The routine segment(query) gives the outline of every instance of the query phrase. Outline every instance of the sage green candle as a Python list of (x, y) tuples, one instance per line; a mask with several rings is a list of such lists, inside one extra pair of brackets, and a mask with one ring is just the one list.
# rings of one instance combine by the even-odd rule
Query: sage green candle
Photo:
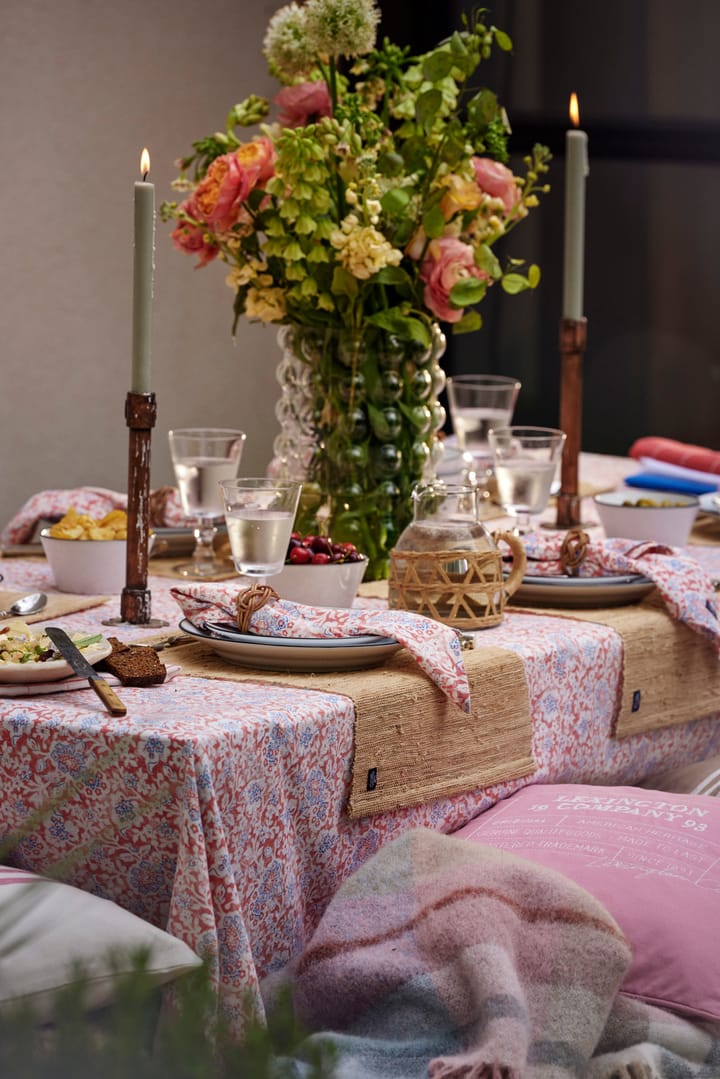
[(134, 239), (133, 294), (132, 369), (131, 390), (135, 393), (150, 394), (152, 308), (155, 228), (155, 187), (147, 179), (150, 164), (148, 151), (144, 150), (141, 159), (141, 173), (144, 179), (134, 184)]
[(586, 177), (589, 171), (588, 162), (588, 140), (586, 132), (578, 129), (571, 129), (566, 132), (565, 206), (564, 263), (562, 316), (566, 318), (577, 320), (583, 317), (585, 219), (585, 195)]

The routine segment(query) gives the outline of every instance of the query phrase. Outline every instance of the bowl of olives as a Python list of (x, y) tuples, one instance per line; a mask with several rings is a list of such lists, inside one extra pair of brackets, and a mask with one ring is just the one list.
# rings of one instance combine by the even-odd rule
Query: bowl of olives
[(699, 508), (698, 497), (655, 492), (651, 495), (644, 495), (628, 490), (601, 493), (594, 497), (594, 503), (606, 536), (651, 541), (679, 548), (686, 544)]

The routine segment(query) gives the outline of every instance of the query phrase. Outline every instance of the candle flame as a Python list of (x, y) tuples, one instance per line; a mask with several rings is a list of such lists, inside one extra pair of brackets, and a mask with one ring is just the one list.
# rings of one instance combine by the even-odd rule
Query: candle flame
[(569, 111), (570, 119), (574, 127), (578, 127), (580, 119), (578, 99), (576, 93), (572, 91), (570, 98)]
[(146, 178), (150, 170), (150, 157), (148, 149), (144, 148), (141, 153), (140, 166), (140, 171), (143, 178)]

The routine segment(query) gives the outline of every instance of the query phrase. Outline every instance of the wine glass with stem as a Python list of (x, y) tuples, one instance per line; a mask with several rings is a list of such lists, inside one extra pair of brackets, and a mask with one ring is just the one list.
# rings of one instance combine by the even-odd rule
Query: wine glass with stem
[(283, 567), (303, 484), (293, 481), (281, 481), (268, 477), (239, 477), (221, 483), (228, 534), (233, 562), (238, 573), (250, 577), (257, 583), (265, 583), (266, 578), (280, 572)]
[(446, 384), (451, 422), (461, 455), (463, 481), (478, 487), (481, 497), (489, 497), (488, 483), (492, 473), (491, 453), (488, 440), (488, 431), (494, 427), (504, 427), (511, 423), (516, 402), (522, 383), (515, 378), (491, 374), (467, 374), (449, 377)]
[(231, 428), (181, 428), (168, 431), (171, 456), (183, 511), (186, 517), (193, 522), (195, 544), (191, 562), (179, 564), (173, 568), (184, 578), (207, 579), (227, 573), (228, 565), (216, 557), (213, 542), (216, 531), (216, 519), (223, 516), (223, 503), (220, 481), (236, 477), (247, 435), (242, 430)]
[(498, 501), (508, 513), (515, 517), (514, 534), (523, 535), (531, 531), (533, 515), (540, 514), (547, 506), (555, 473), (561, 457), (566, 436), (560, 429), (532, 426), (506, 426), (491, 429), (488, 435), (497, 490)]

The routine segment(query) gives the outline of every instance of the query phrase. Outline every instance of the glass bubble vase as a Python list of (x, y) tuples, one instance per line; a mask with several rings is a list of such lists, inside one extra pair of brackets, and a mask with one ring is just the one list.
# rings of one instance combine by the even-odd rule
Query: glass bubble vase
[(389, 552), (412, 517), (412, 491), (417, 483), (433, 481), (444, 450), (439, 434), (445, 422), (445, 410), (438, 399), (446, 380), (440, 361), (447, 347), (443, 332), (433, 324), (428, 345), (406, 341), (371, 327), (360, 333), (291, 325), (280, 328), (277, 338), (283, 354), (275, 374), (281, 389), (275, 412), (281, 428), (274, 442), (273, 473), (284, 478), (302, 480), (303, 488), (296, 526), (303, 532), (321, 532), (337, 542), (351, 542), (369, 558), (366, 580), (385, 579), (389, 572)]

